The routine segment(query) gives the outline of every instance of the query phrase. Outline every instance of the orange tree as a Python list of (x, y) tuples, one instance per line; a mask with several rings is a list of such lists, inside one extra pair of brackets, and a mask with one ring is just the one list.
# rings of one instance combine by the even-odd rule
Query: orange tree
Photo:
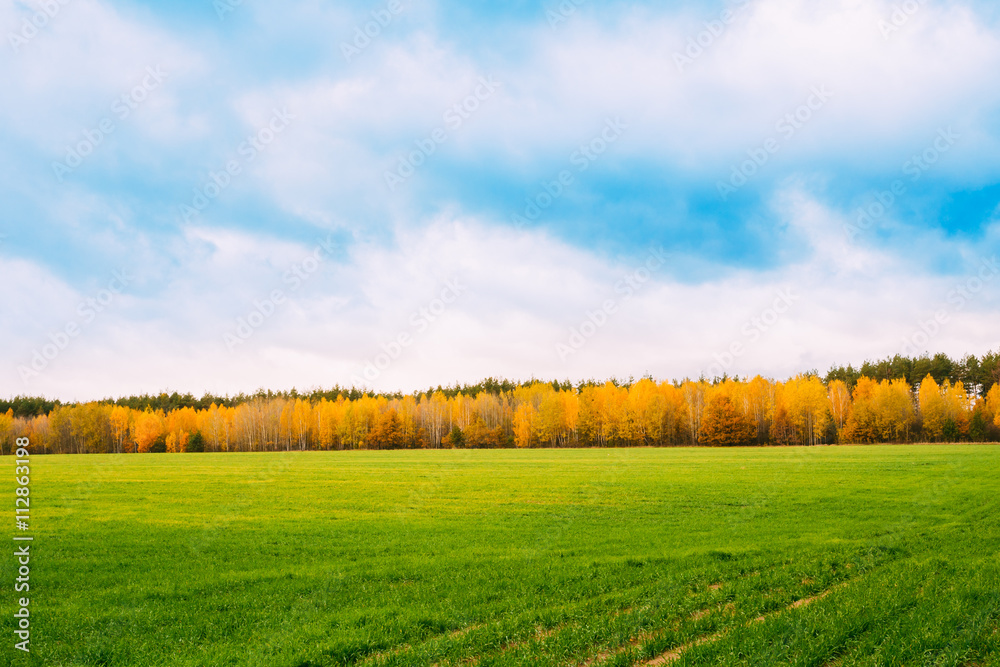
[(701, 428), (700, 439), (701, 444), (709, 446), (747, 446), (756, 443), (756, 425), (750, 418), (735, 407), (729, 397), (724, 395), (718, 395), (711, 400), (706, 409)]

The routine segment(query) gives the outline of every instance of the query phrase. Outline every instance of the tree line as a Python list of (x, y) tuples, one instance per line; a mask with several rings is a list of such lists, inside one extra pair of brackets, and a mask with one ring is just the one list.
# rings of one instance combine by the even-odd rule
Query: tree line
[[(522, 383), (489, 379), (477, 384), (407, 394), (371, 394), (356, 390), (273, 393), (209, 400), (167, 394), (74, 404), (52, 403), (47, 411), (16, 414), (13, 404), (0, 414), (0, 451), (8, 454), (16, 437), (29, 437), (38, 453), (97, 453), (451, 448), (807, 445), (841, 443), (1000, 441), (1000, 394), (995, 353), (973, 363), (936, 358), (905, 359), (899, 357), (854, 368), (836, 367), (823, 379), (811, 372), (781, 382), (763, 378), (668, 381), (640, 380), (572, 383), (531, 381)], [(927, 373), (912, 383), (914, 368)]]

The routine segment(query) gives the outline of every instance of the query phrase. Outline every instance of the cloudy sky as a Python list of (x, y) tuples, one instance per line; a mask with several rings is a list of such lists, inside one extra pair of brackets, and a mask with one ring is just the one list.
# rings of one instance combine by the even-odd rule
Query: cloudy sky
[(0, 277), (1, 395), (42, 394), (67, 400), (166, 390), (219, 393), (353, 384), (402, 391), (492, 376), (566, 378), (757, 374), (775, 377), (904, 352), (982, 353), (1000, 346), (1000, 80), (1000, 11), (988, 1), (777, 0), (659, 3), (556, 0), (479, 4), (445, 0), (351, 2), (14, 0), (0, 5), (0, 87)]

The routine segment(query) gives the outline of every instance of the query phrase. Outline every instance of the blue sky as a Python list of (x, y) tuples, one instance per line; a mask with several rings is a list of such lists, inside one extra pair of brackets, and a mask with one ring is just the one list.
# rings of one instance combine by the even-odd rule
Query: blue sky
[(996, 274), (991, 268), (1000, 237), (1000, 21), (991, 3), (767, 0), (674, 3), (524, 2), (485, 4), (421, 1), (350, 3), (26, 1), (0, 8), (0, 82), (8, 93), (0, 104), (0, 273), (4, 278), (0, 394), (44, 394), (70, 400), (161, 390), (225, 392), (353, 384), (405, 390), (491, 376), (570, 378), (760, 373), (775, 376), (904, 352), (982, 353), (1000, 346)]

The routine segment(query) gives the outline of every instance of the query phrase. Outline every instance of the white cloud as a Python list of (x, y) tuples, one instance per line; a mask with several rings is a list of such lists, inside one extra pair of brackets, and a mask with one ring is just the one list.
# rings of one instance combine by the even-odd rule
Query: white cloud
[[(16, 91), (16, 104), (0, 104), (0, 122), (22, 140), (34, 141), (40, 149), (60, 157), (63, 148), (82, 139), (84, 130), (94, 130), (104, 117), (123, 125), (112, 105), (148, 79), (147, 67), (162, 72), (166, 77), (152, 92), (142, 98), (128, 119), (128, 125), (139, 129), (146, 138), (156, 143), (165, 143), (183, 136), (192, 136), (191, 122), (180, 115), (177, 85), (188, 76), (205, 74), (205, 64), (199, 52), (164, 30), (122, 14), (106, 3), (95, 0), (74, 0), (67, 3), (58, 3), (59, 12), (29, 40), (15, 50), (4, 48), (0, 57), (0, 86), (9, 91)], [(0, 32), (9, 42), (9, 35), (23, 32), (22, 22), (37, 12), (20, 3), (4, 3), (0, 11)]]
[[(353, 229), (355, 242), (347, 254), (325, 259), (294, 290), (286, 274), (309, 258), (313, 245), (210, 225), (233, 215), (221, 200), (171, 242), (143, 234), (142, 214), (115, 193), (33, 182), (17, 192), (34, 194), (45, 213), (74, 233), (90, 236), (93, 219), (109, 217), (114, 230), (90, 237), (112, 256), (130, 255), (142, 276), (38, 376), (24, 384), (16, 373), (93, 291), (25, 260), (0, 259), (3, 276), (16, 276), (1, 325), (10, 358), (0, 394), (26, 392), (81, 398), (164, 389), (228, 392), (347, 383), (402, 333), (415, 341), (371, 383), (378, 389), (407, 389), (497, 375), (516, 377), (697, 376), (735, 341), (746, 350), (725, 371), (777, 375), (892, 354), (939, 308), (948, 308), (949, 322), (927, 347), (957, 355), (993, 348), (1000, 321), (992, 282), (959, 310), (947, 297), (963, 277), (926, 274), (923, 262), (873, 249), (875, 242), (848, 243), (843, 221), (812, 194), (822, 189), (793, 178), (773, 200), (773, 215), (807, 250), (797, 262), (769, 271), (728, 271), (695, 285), (678, 280), (677, 269), (661, 270), (629, 300), (614, 285), (637, 267), (574, 247), (541, 232), (499, 228), (454, 209), (428, 221), (406, 185), (391, 195), (382, 172), (444, 121), (444, 112), (474, 89), (480, 76), (494, 76), (502, 87), (428, 159), (497, 160), (521, 176), (550, 171), (613, 115), (630, 124), (614, 158), (663, 165), (709, 183), (728, 174), (729, 164), (773, 134), (776, 120), (803, 102), (813, 86), (826, 85), (835, 95), (778, 158), (810, 175), (829, 165), (843, 173), (897, 177), (906, 156), (927, 146), (940, 126), (954, 124), (964, 136), (936, 169), (960, 182), (991, 183), (997, 175), (997, 88), (989, 85), (1000, 62), (998, 34), (959, 5), (928, 4), (887, 40), (877, 29), (892, 7), (884, 0), (758, 0), (681, 74), (673, 57), (712, 15), (666, 16), (637, 11), (613, 23), (578, 17), (558, 30), (525, 28), (523, 59), (485, 63), (426, 32), (388, 32), (355, 63), (306, 78), (215, 89), (194, 112), (183, 97), (226, 68), (180, 37), (128, 17), (95, 0), (77, 0), (18, 55), (3, 55), (0, 84), (18, 95), (0, 108), (5, 131), (51, 155), (102, 116), (113, 99), (131, 88), (147, 65), (163, 64), (171, 79), (143, 108), (136, 127), (157, 154), (168, 143), (230, 141), (233, 127), (261, 128), (275, 108), (288, 108), (297, 119), (248, 169), (240, 188), (258, 192), (321, 229)], [(995, 223), (978, 246), (954, 242), (935, 230), (912, 234), (913, 253), (961, 256), (971, 270), (999, 237)], [(608, 298), (620, 309), (581, 350), (562, 360), (555, 349)], [(287, 298), (246, 342), (229, 351), (224, 337), (277, 289)], [(787, 313), (754, 340), (743, 331), (789, 287), (800, 297)], [(456, 302), (420, 332), (420, 316), (455, 278), (465, 288)], [(17, 26), (19, 11), (12, 2), (0, 8), (0, 26)], [(387, 245), (367, 238), (379, 220), (395, 234)], [(345, 17), (310, 6), (301, 11), (343, 27)]]
[[(629, 145), (639, 155), (656, 148), (663, 159), (698, 168), (712, 168), (775, 134), (775, 122), (804, 102), (813, 87), (826, 85), (835, 97), (783, 151), (805, 157), (821, 156), (867, 167), (885, 153), (890, 165), (896, 160), (894, 152), (919, 147), (939, 125), (975, 123), (974, 110), (996, 107), (999, 93), (982, 85), (1000, 65), (1000, 40), (965, 8), (928, 4), (905, 26), (887, 40), (878, 32), (878, 20), (891, 14), (891, 3), (874, 0), (841, 0), (829, 4), (799, 0), (759, 0), (753, 3), (692, 63), (679, 72), (673, 57), (706, 28), (701, 21), (643, 16), (610, 27), (577, 20), (556, 36), (538, 36), (532, 72), (525, 78), (511, 72), (510, 78), (521, 83), (520, 94), (540, 109), (536, 114), (524, 114), (505, 129), (523, 134), (518, 144), (544, 145), (569, 133), (580, 134), (592, 118), (616, 112), (632, 122)], [(986, 161), (995, 168), (995, 157)]]
[[(651, 374), (669, 378), (718, 372), (785, 376), (799, 371), (893, 354), (939, 309), (947, 310), (948, 321), (927, 347), (955, 355), (984, 352), (995, 345), (1000, 316), (995, 306), (1000, 275), (960, 309), (947, 302), (948, 293), (968, 276), (930, 276), (914, 273), (903, 259), (841, 242), (843, 220), (794, 188), (777, 200), (775, 213), (809, 240), (811, 249), (798, 264), (763, 273), (740, 272), (695, 285), (678, 282), (668, 269), (657, 271), (628, 298), (614, 287), (646, 261), (643, 255), (630, 262), (605, 260), (539, 233), (499, 229), (465, 219), (440, 218), (420, 230), (401, 229), (394, 247), (359, 244), (346, 259), (325, 259), (301, 286), (293, 288), (283, 277), (290, 266), (301, 265), (315, 248), (231, 231), (189, 230), (187, 255), (160, 293), (129, 295), (113, 305), (38, 377), (22, 384), (11, 365), (0, 393), (43, 393), (76, 399), (163, 389), (226, 392), (348, 384), (382, 353), (396, 354), (391, 343), (404, 333), (413, 341), (369, 385), (378, 389), (407, 390), (488, 376), (580, 378)], [(232, 353), (222, 337), (277, 289), (288, 298)], [(578, 351), (561, 359), (556, 348), (610, 298), (618, 310)], [(35, 266), (32, 279), (18, 286), (26, 303), (56, 290), (67, 305), (83, 298)], [(32, 349), (45, 343), (46, 328), (5, 325), (17, 363), (30, 358)], [(442, 310), (434, 303), (449, 283), (457, 280), (459, 297)], [(793, 305), (774, 322), (768, 310), (790, 288)], [(734, 341), (744, 346), (730, 365), (713, 367), (716, 352), (723, 357)]]
[[(787, 169), (816, 168), (867, 175), (898, 171), (909, 156), (927, 147), (940, 128), (954, 126), (963, 139), (935, 170), (938, 175), (983, 182), (998, 175), (1000, 151), (982, 150), (998, 143), (994, 123), (1000, 99), (1000, 89), (984, 85), (1000, 67), (1000, 36), (964, 7), (929, 3), (887, 40), (877, 24), (892, 13), (892, 4), (882, 0), (843, 0), (820, 4), (799, 0), (756, 0), (695, 61), (679, 73), (674, 56), (718, 14), (662, 15), (637, 10), (615, 22), (601, 23), (580, 15), (554, 33), (545, 26), (524, 30), (525, 57), (515, 61), (482, 63), (421, 31), (398, 38), (386, 35), (340, 76), (329, 75), (247, 91), (233, 103), (248, 125), (272, 106), (287, 106), (298, 115), (295, 128), (258, 167), (258, 185), (292, 213), (327, 222), (368, 214), (377, 220), (406, 214), (411, 183), (390, 194), (382, 174), (442, 122), (443, 112), (474, 89), (478, 76), (494, 76), (503, 86), (427, 160), (430, 172), (447, 157), (476, 162), (493, 160), (526, 174), (549, 171), (600, 130), (606, 118), (620, 116), (629, 126), (612, 160), (636, 159), (684, 173), (686, 178), (726, 179), (732, 166), (772, 136), (782, 145), (774, 161)], [(777, 130), (777, 122), (804, 104), (818, 87), (834, 94), (791, 139)]]

